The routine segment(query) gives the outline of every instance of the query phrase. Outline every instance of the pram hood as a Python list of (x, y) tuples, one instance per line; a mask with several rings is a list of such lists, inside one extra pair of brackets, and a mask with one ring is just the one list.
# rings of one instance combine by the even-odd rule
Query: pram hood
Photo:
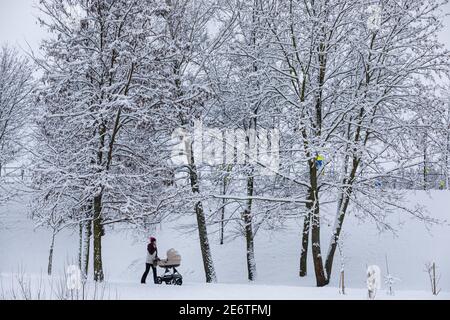
[(179, 266), (181, 263), (181, 255), (173, 248), (172, 248), (167, 251), (167, 258), (165, 259), (160, 260), (158, 264), (161, 267), (175, 266)]

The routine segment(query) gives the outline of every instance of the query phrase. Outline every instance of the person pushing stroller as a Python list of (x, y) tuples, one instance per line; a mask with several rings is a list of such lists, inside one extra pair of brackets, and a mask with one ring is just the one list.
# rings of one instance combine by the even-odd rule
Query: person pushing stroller
[(142, 276), (141, 280), (141, 284), (145, 284), (146, 283), (146, 279), (150, 270), (150, 268), (152, 268), (153, 276), (153, 280), (155, 284), (158, 284), (157, 275), (157, 264), (160, 259), (158, 257), (158, 252), (156, 242), (156, 238), (152, 237), (149, 238), (150, 242), (147, 246), (147, 250), (146, 267), (144, 274)]

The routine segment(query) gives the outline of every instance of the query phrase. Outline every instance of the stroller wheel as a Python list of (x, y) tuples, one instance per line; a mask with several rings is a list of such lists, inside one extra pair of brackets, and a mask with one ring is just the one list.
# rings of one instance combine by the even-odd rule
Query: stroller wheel
[(181, 286), (182, 284), (182, 279), (180, 278), (178, 278), (174, 280), (174, 285), (178, 285)]
[(156, 284), (162, 284), (162, 279), (159, 275), (156, 279)]

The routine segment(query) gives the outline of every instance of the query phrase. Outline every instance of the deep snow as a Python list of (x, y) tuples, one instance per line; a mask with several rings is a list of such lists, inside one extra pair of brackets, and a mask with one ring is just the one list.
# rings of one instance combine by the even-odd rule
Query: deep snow
[[(408, 198), (410, 205), (417, 203), (425, 205), (433, 217), (441, 219), (441, 223), (428, 229), (421, 222), (412, 220), (405, 216), (394, 216), (391, 221), (403, 223), (396, 237), (389, 233), (380, 234), (369, 220), (363, 223), (351, 215), (345, 222), (346, 283), (348, 295), (339, 296), (337, 286), (340, 260), (338, 254), (335, 259), (334, 274), (330, 287), (324, 288), (314, 288), (313, 265), (309, 265), (309, 277), (301, 279), (297, 276), (299, 256), (301, 221), (294, 221), (283, 231), (260, 231), (256, 238), (256, 257), (258, 280), (251, 285), (246, 281), (245, 246), (243, 239), (237, 239), (220, 246), (217, 233), (210, 236), (213, 257), (219, 283), (211, 285), (204, 284), (203, 267), (196, 233), (187, 233), (175, 223), (159, 225), (154, 234), (157, 238), (160, 255), (164, 257), (166, 250), (174, 246), (184, 257), (180, 269), (186, 283), (181, 287), (142, 285), (138, 283), (143, 270), (146, 235), (139, 235), (134, 232), (120, 232), (108, 230), (103, 242), (105, 274), (113, 295), (125, 299), (324, 299), (366, 299), (365, 282), (365, 270), (367, 265), (378, 264), (385, 276), (385, 255), (388, 256), (391, 273), (402, 280), (395, 285), (396, 294), (393, 298), (405, 299), (432, 298), (428, 277), (424, 270), (426, 262), (435, 261), (442, 275), (440, 285), (443, 292), (437, 298), (450, 299), (450, 265), (449, 245), (450, 241), (450, 227), (447, 219), (450, 213), (450, 193), (446, 191), (409, 193)], [(0, 208), (0, 268), (3, 283), (10, 283), (11, 273), (15, 273), (20, 268), (35, 277), (46, 272), (50, 234), (47, 230), (33, 230), (33, 222), (26, 217), (26, 199), (21, 203), (10, 203)], [(77, 261), (78, 233), (65, 231), (57, 236), (54, 261), (55, 274), (60, 274), (66, 265)], [(329, 228), (324, 227), (323, 235), (324, 252), (328, 241)], [(386, 295), (386, 289), (383, 285), (377, 298), (392, 298)], [(183, 219), (184, 223), (193, 222), (193, 217)]]

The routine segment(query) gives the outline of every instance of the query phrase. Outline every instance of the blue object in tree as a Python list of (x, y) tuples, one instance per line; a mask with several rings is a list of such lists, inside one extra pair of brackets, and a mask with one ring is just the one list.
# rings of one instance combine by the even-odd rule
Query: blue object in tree
[(323, 166), (324, 159), (323, 156), (319, 155), (316, 158), (316, 166), (318, 170), (322, 170), (321, 169)]

